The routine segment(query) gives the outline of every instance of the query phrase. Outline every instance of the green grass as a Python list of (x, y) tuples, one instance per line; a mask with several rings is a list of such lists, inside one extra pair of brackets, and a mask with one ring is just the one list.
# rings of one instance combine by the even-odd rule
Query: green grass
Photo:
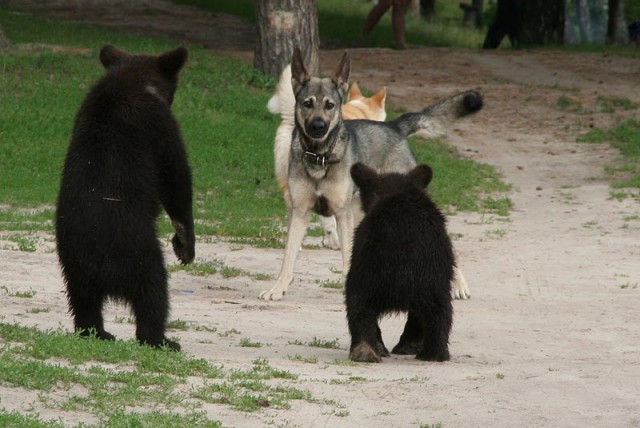
[[(253, 366), (248, 370), (235, 369), (226, 371), (206, 361), (177, 352), (158, 350), (139, 345), (135, 340), (102, 341), (94, 338), (85, 338), (59, 329), (46, 331), (0, 322), (0, 385), (38, 392), (31, 411), (11, 412), (0, 409), (0, 427), (60, 427), (69, 425), (41, 419), (35, 409), (42, 407), (58, 412), (89, 415), (100, 421), (97, 425), (88, 424), (82, 426), (139, 427), (218, 427), (221, 423), (209, 419), (200, 409), (204, 403), (216, 403), (242, 411), (252, 412), (264, 407), (289, 408), (291, 400), (303, 400), (316, 404), (310, 392), (291, 386), (298, 378), (296, 374), (272, 367), (266, 359), (260, 358), (253, 361)], [(198, 386), (190, 385), (190, 379), (198, 379)], [(153, 411), (138, 413), (143, 407)]]
[[(0, 7), (0, 19), (9, 38), (18, 43), (0, 55), (0, 138), (4, 142), (0, 147), (0, 203), (11, 207), (0, 210), (0, 224), (3, 230), (51, 230), (53, 213), (61, 171), (76, 111), (91, 85), (103, 72), (96, 55), (103, 44), (112, 43), (129, 51), (155, 53), (175, 47), (176, 43), (160, 38), (136, 37), (98, 27), (47, 19), (26, 13), (17, 14)], [(190, 57), (181, 79), (174, 103), (174, 112), (181, 125), (194, 175), (194, 208), (198, 235), (215, 235), (262, 247), (282, 247), (286, 211), (273, 171), (273, 136), (279, 120), (264, 108), (276, 82), (256, 72), (248, 63), (189, 45)], [(413, 145), (419, 160), (430, 164), (436, 172), (430, 192), (436, 201), (450, 212), (457, 210), (497, 210), (505, 214), (511, 202), (494, 193), (506, 190), (494, 168), (458, 158), (444, 143), (414, 139)], [(43, 47), (25, 49), (20, 43), (52, 43), (75, 48), (55, 52)], [(164, 216), (160, 221), (160, 230), (164, 235), (172, 232), (170, 224)]]
[(578, 141), (590, 143), (608, 143), (619, 150), (621, 154), (620, 158), (612, 164), (606, 166), (606, 170), (611, 176), (613, 180), (612, 187), (617, 188), (640, 188), (640, 120), (636, 119), (628, 119), (610, 128), (602, 129), (598, 128), (578, 137)]
[(198, 260), (188, 265), (174, 264), (168, 266), (168, 270), (170, 273), (179, 272), (184, 272), (191, 275), (198, 276), (208, 276), (220, 273), (222, 277), (227, 279), (242, 276), (248, 277), (256, 280), (263, 281), (271, 280), (272, 279), (271, 275), (260, 273), (252, 273), (243, 269), (227, 266), (223, 260), (201, 261)]
[(320, 285), (320, 287), (324, 288), (335, 289), (342, 289), (344, 288), (344, 284), (342, 280), (335, 281), (333, 280), (321, 280), (323, 281), (318, 281)]
[(4, 286), (0, 286), (0, 295), (3, 295), (11, 297), (26, 298), (32, 298), (36, 295), (36, 291), (30, 289), (29, 291), (10, 291), (7, 286), (2, 285)]
[(640, 105), (625, 97), (607, 96), (598, 95), (597, 102), (600, 108), (600, 111), (604, 113), (613, 113), (619, 110), (633, 110), (638, 108)]
[(320, 339), (316, 337), (314, 337), (310, 342), (306, 343), (307, 346), (314, 347), (329, 349), (340, 349), (339, 342), (337, 338), (333, 340), (328, 340)]
[(35, 252), (37, 248), (38, 238), (35, 236), (28, 234), (20, 233), (15, 234), (7, 235), (0, 235), (0, 239), (4, 239), (15, 243), (18, 247), (18, 251), (31, 252)]

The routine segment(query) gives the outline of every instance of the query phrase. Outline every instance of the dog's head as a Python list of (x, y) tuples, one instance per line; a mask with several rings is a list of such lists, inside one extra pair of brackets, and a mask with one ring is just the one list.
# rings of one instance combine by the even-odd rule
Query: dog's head
[(367, 213), (378, 200), (390, 195), (418, 189), (421, 191), (426, 188), (431, 181), (433, 174), (432, 169), (426, 164), (418, 165), (412, 170), (405, 174), (397, 173), (392, 173), (380, 174), (372, 168), (362, 163), (356, 163), (351, 168), (351, 175), (354, 182), (359, 189), (363, 211)]
[(293, 55), (291, 67), (292, 75), (292, 87), (296, 99), (295, 116), (296, 122), (300, 127), (307, 138), (315, 143), (322, 143), (341, 120), (341, 107), (348, 85), (348, 79), (350, 71), (350, 61), (346, 52), (332, 77), (323, 79), (311, 76), (304, 64), (300, 50), (296, 48)]
[(349, 90), (346, 103), (343, 107), (343, 115), (344, 119), (365, 119), (379, 121), (384, 121), (386, 118), (385, 104), (386, 100), (386, 87), (379, 88), (379, 91), (370, 97), (366, 97), (361, 91), (357, 82), (353, 82)]

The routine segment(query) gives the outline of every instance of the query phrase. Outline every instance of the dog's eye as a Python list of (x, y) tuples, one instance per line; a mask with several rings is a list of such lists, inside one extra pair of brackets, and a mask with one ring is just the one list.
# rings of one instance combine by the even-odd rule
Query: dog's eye
[(331, 110), (336, 107), (335, 106), (336, 104), (330, 101), (327, 101), (325, 104), (325, 109), (330, 110)]
[(306, 100), (303, 102), (303, 106), (306, 108), (313, 108), (313, 101), (309, 99), (310, 100)]

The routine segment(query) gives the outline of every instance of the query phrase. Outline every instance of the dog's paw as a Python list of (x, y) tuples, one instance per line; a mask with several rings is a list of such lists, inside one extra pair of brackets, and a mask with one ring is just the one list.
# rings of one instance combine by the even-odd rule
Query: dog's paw
[(367, 343), (361, 342), (352, 349), (350, 353), (349, 357), (352, 361), (361, 362), (378, 363), (382, 362), (382, 357), (378, 356), (372, 347)]
[(471, 298), (470, 293), (468, 287), (466, 290), (462, 289), (454, 289), (453, 295), (454, 299), (459, 300), (466, 300)]
[(463, 282), (457, 281), (453, 283), (453, 295), (454, 299), (461, 300), (465, 300), (470, 299), (471, 295), (470, 296), (470, 291), (467, 283), (465, 282)]
[(264, 300), (269, 300), (276, 301), (281, 300), (284, 296), (286, 294), (284, 290), (282, 290), (277, 287), (275, 287), (275, 288), (261, 292), (259, 296), (258, 295), (259, 299)]
[(333, 250), (340, 250), (340, 243), (336, 232), (327, 232), (324, 237), (323, 242), (324, 246)]
[(454, 267), (454, 276), (452, 282), (452, 288), (453, 298), (459, 300), (465, 300), (470, 299), (471, 296), (469, 287), (462, 273), (458, 267)]

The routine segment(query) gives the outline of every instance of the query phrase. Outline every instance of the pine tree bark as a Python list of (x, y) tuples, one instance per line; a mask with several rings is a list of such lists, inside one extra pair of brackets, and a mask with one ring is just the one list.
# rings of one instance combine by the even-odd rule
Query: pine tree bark
[(278, 77), (286, 65), (290, 63), (294, 48), (299, 47), (303, 55), (304, 61), (311, 74), (318, 75), (319, 67), (319, 39), (316, 0), (255, 0), (255, 12), (258, 35), (254, 55), (254, 67), (266, 74)]

